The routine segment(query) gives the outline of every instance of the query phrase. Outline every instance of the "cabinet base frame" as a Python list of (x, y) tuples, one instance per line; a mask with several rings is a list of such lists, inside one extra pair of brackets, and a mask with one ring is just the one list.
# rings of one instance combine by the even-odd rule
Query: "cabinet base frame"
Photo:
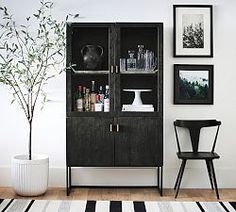
[[(74, 188), (84, 187), (93, 188), (104, 188), (104, 187), (109, 188), (116, 187), (123, 188), (127, 187), (126, 188), (130, 187), (134, 188), (145, 187), (155, 187), (157, 186), (80, 186), (72, 185), (71, 180), (72, 182), (71, 175), (71, 166), (66, 166), (66, 193), (68, 197), (70, 194), (71, 189)], [(160, 196), (163, 196), (163, 166), (158, 166), (160, 167), (156, 167), (157, 171), (157, 185), (158, 191), (159, 189)], [(101, 167), (104, 168), (106, 167)]]

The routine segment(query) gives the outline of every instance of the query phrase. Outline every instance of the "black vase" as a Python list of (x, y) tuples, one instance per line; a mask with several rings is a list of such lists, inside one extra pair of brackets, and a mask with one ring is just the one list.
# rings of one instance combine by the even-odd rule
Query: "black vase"
[(85, 45), (81, 50), (82, 58), (83, 56), (83, 61), (84, 69), (89, 70), (97, 70), (101, 69), (102, 60), (103, 52), (103, 48), (101, 46), (97, 45)]

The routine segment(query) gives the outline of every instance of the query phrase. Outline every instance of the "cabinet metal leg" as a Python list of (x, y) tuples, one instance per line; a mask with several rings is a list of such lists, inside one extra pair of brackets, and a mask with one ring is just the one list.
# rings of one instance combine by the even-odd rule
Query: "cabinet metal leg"
[(163, 194), (163, 166), (159, 167), (157, 167), (157, 187), (159, 191), (161, 197)]
[(66, 192), (67, 196), (69, 196), (71, 187), (71, 168), (72, 167), (66, 166)]
[(163, 196), (163, 166), (161, 166), (160, 175), (161, 175), (160, 178), (160, 196)]
[(69, 189), (71, 189), (71, 167), (69, 167)]
[(69, 196), (69, 186), (68, 179), (69, 181), (68, 176), (68, 166), (66, 166), (66, 195)]

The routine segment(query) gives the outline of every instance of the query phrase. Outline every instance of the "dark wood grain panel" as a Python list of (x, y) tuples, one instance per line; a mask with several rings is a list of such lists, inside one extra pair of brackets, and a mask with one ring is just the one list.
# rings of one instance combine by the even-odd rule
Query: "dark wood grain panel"
[(163, 148), (162, 139), (163, 135), (162, 130), (162, 123), (161, 119), (146, 117), (124, 117), (116, 119), (118, 123), (120, 127), (119, 131), (116, 135), (115, 144), (115, 165), (118, 166), (162, 166), (163, 162)]
[(87, 167), (96, 166), (114, 166), (114, 138), (112, 132), (109, 131), (109, 124), (113, 123), (113, 119), (109, 118), (85, 117), (75, 117), (67, 119), (67, 164), (70, 166), (89, 166)]

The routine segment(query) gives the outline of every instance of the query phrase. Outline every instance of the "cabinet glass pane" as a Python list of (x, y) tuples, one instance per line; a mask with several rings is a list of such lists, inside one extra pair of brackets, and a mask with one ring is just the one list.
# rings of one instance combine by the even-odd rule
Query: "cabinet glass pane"
[(73, 29), (72, 36), (72, 62), (75, 66), (75, 70), (108, 70), (110, 66), (109, 56), (110, 52), (109, 43), (109, 30), (111, 30), (107, 27), (76, 27)]
[[(120, 27), (120, 58), (126, 59), (126, 71), (130, 72), (135, 71), (133, 72), (142, 71), (140, 72), (149, 71), (153, 71), (157, 69), (158, 61), (157, 48), (158, 50), (157, 42), (158, 44), (158, 32), (157, 28), (153, 27)], [(123, 67), (121, 65), (121, 72), (125, 72)], [(122, 64), (122, 59), (121, 62)]]
[(158, 111), (158, 92), (157, 85), (158, 87), (157, 75), (155, 74), (148, 75), (128, 74), (124, 74), (120, 76), (120, 110), (123, 112), (151, 112)]
[[(110, 103), (110, 107), (108, 104), (108, 109), (105, 103), (105, 93), (107, 85), (109, 86), (110, 82), (108, 74), (74, 74), (72, 78), (72, 85), (71, 89), (72, 97), (71, 102), (72, 100), (72, 111), (76, 112), (109, 112), (111, 111), (111, 100)], [(79, 87), (81, 87), (82, 93), (82, 101), (83, 107), (82, 111), (81, 110), (78, 105), (78, 98), (79, 94), (78, 93)], [(110, 88), (109, 90), (109, 101), (111, 95)], [(88, 90), (89, 88), (89, 92), (87, 96), (86, 94), (86, 89)]]

